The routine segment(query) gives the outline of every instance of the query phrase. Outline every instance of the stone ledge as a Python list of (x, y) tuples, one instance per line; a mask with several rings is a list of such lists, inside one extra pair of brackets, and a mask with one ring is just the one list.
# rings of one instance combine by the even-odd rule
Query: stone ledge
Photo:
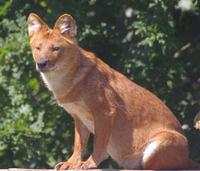
[[(0, 169), (0, 171), (56, 171), (53, 169), (32, 169), (18, 168), (9, 168), (7, 169)], [(121, 169), (123, 170), (117, 169), (91, 169), (88, 171), (132, 171), (130, 170), (125, 170)], [(70, 171), (75, 171), (73, 170), (67, 170)], [(82, 170), (76, 170), (79, 171), (84, 171)], [(136, 171), (140, 171), (138, 170), (133, 170)], [(149, 171), (151, 171), (150, 169)]]
[[(53, 169), (32, 169), (18, 168), (10, 168), (8, 169), (0, 169), (0, 171), (56, 171)], [(132, 170), (127, 170), (113, 169), (91, 169), (88, 171), (130, 171)], [(70, 171), (75, 171), (73, 170), (67, 170)], [(84, 171), (82, 170), (76, 170), (79, 171)], [(133, 170), (136, 171), (140, 171), (138, 170)]]
[[(32, 169), (18, 168), (10, 168), (8, 169), (0, 169), (0, 171), (56, 171), (53, 169)], [(130, 171), (132, 170), (127, 170), (113, 169), (91, 169), (88, 171)], [(67, 170), (70, 171), (75, 171), (73, 170)], [(76, 170), (79, 171), (84, 171), (82, 170)], [(138, 170), (133, 170), (136, 171), (140, 171)]]
[[(56, 171), (53, 169), (32, 169), (18, 168), (10, 168), (8, 169), (0, 169), (0, 171)], [(121, 169), (123, 170), (117, 169), (91, 169), (88, 171), (132, 171), (130, 170), (125, 170)], [(187, 171), (185, 170), (179, 170), (180, 171)], [(186, 170), (188, 171), (192, 171), (194, 170)], [(73, 170), (67, 170), (70, 171), (75, 171)], [(79, 171), (84, 171), (82, 170), (76, 170)], [(138, 170), (133, 170), (136, 171), (140, 171)], [(147, 170), (150, 171), (154, 171), (152, 170)], [(169, 170), (167, 171), (172, 171), (173, 170)], [(178, 170), (174, 170), (174, 171), (178, 171)], [(164, 170), (166, 171), (168, 170)]]

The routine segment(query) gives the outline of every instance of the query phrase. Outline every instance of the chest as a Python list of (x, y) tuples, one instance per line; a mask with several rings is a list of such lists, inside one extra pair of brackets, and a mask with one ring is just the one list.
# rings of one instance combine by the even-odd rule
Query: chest
[(72, 80), (70, 80), (66, 79), (65, 74), (59, 74), (55, 72), (56, 73), (52, 72), (48, 72), (50, 73), (40, 73), (41, 76), (43, 81), (49, 90), (52, 91), (55, 96), (62, 96), (64, 94), (66, 95), (67, 94), (71, 91), (74, 85), (73, 84)]
[(58, 89), (61, 89), (62, 85), (62, 79), (63, 79), (61, 75), (56, 74), (52, 72), (48, 73), (40, 73), (41, 76), (43, 81), (47, 87), (50, 91), (54, 91)]
[(59, 106), (62, 106), (69, 114), (76, 115), (89, 130), (93, 133), (94, 133), (94, 123), (93, 118), (89, 109), (86, 104), (82, 101), (75, 101), (77, 102), (63, 103)]

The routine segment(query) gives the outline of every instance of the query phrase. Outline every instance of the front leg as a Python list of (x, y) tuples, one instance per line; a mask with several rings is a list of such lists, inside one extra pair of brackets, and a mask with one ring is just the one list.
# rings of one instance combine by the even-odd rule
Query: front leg
[(105, 115), (98, 115), (100, 116), (95, 116), (94, 121), (95, 130), (94, 137), (94, 141), (93, 152), (91, 156), (81, 165), (80, 169), (87, 169), (96, 168), (101, 162), (107, 158), (107, 147), (109, 140), (112, 128), (113, 122), (113, 116)]
[(89, 131), (84, 124), (80, 121), (76, 115), (73, 115), (74, 120), (75, 124), (74, 148), (74, 150), (72, 156), (66, 161), (58, 163), (55, 167), (56, 170), (72, 169), (80, 167), (83, 162), (82, 161), (87, 146), (88, 140), (90, 133)]

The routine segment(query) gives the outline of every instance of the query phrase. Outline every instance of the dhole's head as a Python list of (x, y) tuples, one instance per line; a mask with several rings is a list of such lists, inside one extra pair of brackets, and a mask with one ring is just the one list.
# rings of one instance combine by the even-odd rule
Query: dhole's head
[(64, 68), (69, 69), (77, 63), (77, 57), (79, 52), (78, 47), (76, 40), (76, 25), (74, 19), (70, 15), (66, 14), (59, 17), (55, 23), (53, 29), (49, 28), (48, 26), (38, 15), (31, 13), (28, 18), (28, 30), (30, 38), (30, 42), (32, 50), (33, 57), (36, 64), (37, 70), (44, 73), (48, 73), (52, 71), (61, 70)]

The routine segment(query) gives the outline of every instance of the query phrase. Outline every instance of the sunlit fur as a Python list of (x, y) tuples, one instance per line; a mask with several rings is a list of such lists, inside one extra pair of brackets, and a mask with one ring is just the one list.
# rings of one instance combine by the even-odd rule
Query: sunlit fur
[[(196, 169), (200, 168), (198, 164), (191, 161), (188, 156), (188, 144), (180, 124), (173, 114), (163, 102), (153, 94), (144, 88), (131, 81), (125, 76), (110, 67), (92, 53), (80, 48), (76, 40), (76, 26), (75, 22), (71, 16), (67, 14), (60, 16), (52, 30), (35, 14), (30, 14), (28, 19), (29, 27), (30, 42), (34, 59), (37, 64), (40, 59), (44, 58), (53, 63), (53, 67), (49, 67), (47, 72), (40, 73), (47, 87), (54, 95), (59, 105), (73, 116), (75, 123), (75, 129), (74, 152), (68, 161), (59, 163), (56, 167), (58, 169), (87, 169), (97, 167), (109, 154), (115, 161), (126, 169)], [(94, 145), (92, 155), (85, 161), (82, 160), (86, 149), (90, 133), (94, 133)], [(52, 50), (53, 46), (58, 47), (56, 51)]]

